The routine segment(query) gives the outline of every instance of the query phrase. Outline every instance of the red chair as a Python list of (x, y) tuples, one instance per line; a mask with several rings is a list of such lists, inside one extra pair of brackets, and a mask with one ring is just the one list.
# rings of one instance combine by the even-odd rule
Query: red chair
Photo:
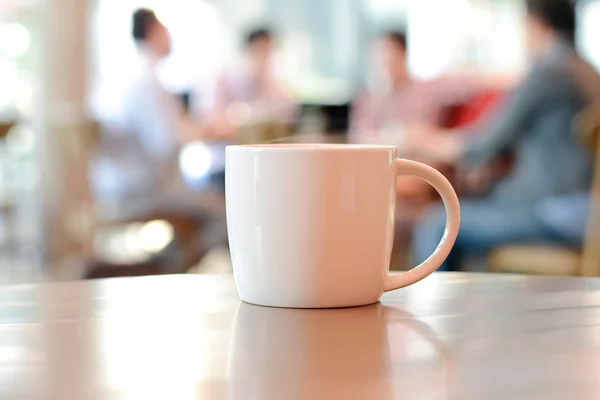
[(443, 124), (445, 128), (452, 129), (467, 127), (472, 125), (480, 120), (488, 114), (504, 95), (498, 91), (486, 91), (475, 95), (466, 102), (450, 108), (447, 113), (447, 118), (444, 124)]

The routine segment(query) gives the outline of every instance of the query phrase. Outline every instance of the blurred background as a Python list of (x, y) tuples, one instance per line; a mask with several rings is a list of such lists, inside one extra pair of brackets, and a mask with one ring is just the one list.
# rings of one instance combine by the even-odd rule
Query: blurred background
[[(426, 124), (454, 130), (473, 126), (526, 78), (532, 63), (526, 29), (527, 6), (523, 0), (95, 0), (0, 0), (0, 284), (40, 281), (188, 272), (197, 273), (228, 272), (223, 185), (223, 148), (228, 143), (254, 143), (273, 140), (336, 142), (374, 141), (398, 145), (401, 154), (405, 141)], [(560, 203), (550, 212), (576, 225), (553, 230), (574, 229), (574, 234), (514, 236), (491, 244), (461, 260), (459, 269), (574, 275), (595, 274), (600, 262), (588, 245), (596, 238), (590, 176), (586, 185), (558, 194), (581, 194), (581, 205), (571, 212), (571, 203)], [(436, 195), (410, 180), (400, 185), (393, 269), (407, 269), (415, 262), (414, 237), (422, 219), (437, 205)], [(592, 68), (600, 71), (600, 0), (576, 1), (575, 51)], [(392, 90), (398, 78), (411, 94), (388, 112), (393, 119), (375, 126), (373, 120), (387, 112), (378, 109)], [(581, 114), (590, 107), (582, 107), (571, 115), (574, 124), (585, 118), (582, 130), (594, 132), (597, 113)], [(431, 162), (461, 187), (465, 181), (454, 162)], [(423, 101), (426, 117), (413, 122), (420, 109), (411, 103)], [(492, 218), (483, 227), (495, 230)], [(406, 157), (419, 157), (407, 150)]]

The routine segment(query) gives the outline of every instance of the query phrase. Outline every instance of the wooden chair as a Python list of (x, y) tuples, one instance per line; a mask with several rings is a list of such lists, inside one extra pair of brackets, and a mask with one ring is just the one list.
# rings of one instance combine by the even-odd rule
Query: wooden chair
[(6, 138), (6, 137), (11, 129), (14, 127), (15, 123), (13, 122), (1, 122), (0, 125), (0, 138)]
[(242, 145), (275, 142), (288, 138), (292, 132), (290, 124), (274, 121), (269, 121), (260, 124), (240, 126), (237, 133), (236, 144), (240, 144)]
[(582, 111), (576, 120), (576, 125), (585, 143), (595, 154), (594, 176), (591, 193), (590, 211), (586, 235), (582, 252), (571, 248), (547, 245), (512, 245), (493, 250), (488, 259), (490, 270), (496, 272), (553, 275), (580, 276), (600, 276), (600, 224), (600, 103), (589, 107)]
[[(0, 245), (4, 248), (9, 248), (15, 245), (15, 241), (13, 235), (15, 226), (16, 215), (15, 215), (18, 199), (15, 198), (15, 194), (10, 185), (0, 188), (0, 213), (3, 215), (6, 234), (5, 232), (4, 242)], [(12, 122), (4, 122), (0, 123), (0, 142), (2, 145), (2, 154), (0, 156), (0, 171), (2, 184), (6, 186), (6, 180), (10, 179), (7, 173), (7, 162), (10, 158), (6, 150), (5, 143), (9, 133), (16, 124), (17, 123), (10, 121)]]
[[(12, 232), (14, 228), (15, 212), (16, 201), (13, 195), (10, 191), (3, 187), (0, 191), (0, 212), (4, 220), (6, 234), (3, 241), (0, 245), (3, 250), (10, 248), (13, 244)], [(16, 124), (13, 122), (2, 122), (0, 125), (0, 143), (4, 144), (9, 133)], [(7, 156), (5, 153), (0, 156), (4, 165), (0, 165), (0, 172), (3, 176), (0, 177), (4, 184), (4, 178), (6, 178), (5, 169), (6, 165), (5, 164)]]
[[(91, 119), (65, 125), (62, 129), (65, 139), (66, 155), (74, 172), (71, 190), (75, 190), (75, 204), (69, 207), (68, 212), (64, 219), (64, 230), (72, 243), (71, 251), (83, 259), (84, 269), (82, 277), (89, 278), (148, 275), (171, 273), (182, 273), (199, 261), (208, 250), (210, 240), (206, 231), (211, 228), (202, 216), (194, 215), (191, 211), (194, 207), (179, 204), (173, 207), (145, 201), (128, 201), (123, 204), (107, 204), (96, 201), (91, 193), (88, 169), (89, 161), (97, 148), (100, 140), (100, 125)], [(120, 257), (118, 251), (113, 251), (112, 244), (125, 241), (129, 238), (155, 228), (160, 228), (163, 236), (161, 247), (148, 251), (141, 249), (129, 249), (131, 254)], [(214, 196), (203, 194), (188, 202), (198, 207), (197, 201), (206, 206), (206, 214), (224, 215), (224, 204)]]

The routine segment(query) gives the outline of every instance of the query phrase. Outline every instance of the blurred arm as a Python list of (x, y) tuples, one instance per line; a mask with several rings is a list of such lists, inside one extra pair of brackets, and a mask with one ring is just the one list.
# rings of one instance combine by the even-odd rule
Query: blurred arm
[(213, 114), (224, 115), (228, 106), (234, 101), (228, 82), (228, 80), (225, 74), (224, 74), (219, 77), (215, 86), (214, 101), (214, 106), (212, 112)]
[(467, 75), (464, 74), (460, 75), (447, 76), (435, 79), (428, 83), (430, 92), (433, 94), (432, 103), (437, 103), (438, 108), (439, 107), (447, 106), (464, 102), (469, 98), (485, 88), (485, 87), (482, 77), (472, 74)]
[(177, 124), (175, 112), (170, 106), (166, 97), (167, 93), (160, 92), (160, 87), (145, 85), (139, 89), (134, 103), (130, 105), (133, 113), (136, 127), (135, 131), (138, 137), (138, 141), (146, 153), (154, 159), (161, 160), (166, 160), (173, 156), (177, 149)]
[(496, 112), (494, 116), (483, 126), (479, 125), (466, 131), (455, 131), (441, 130), (431, 126), (423, 126), (411, 127), (410, 132), (411, 147), (423, 158), (438, 162), (453, 163), (462, 162), (466, 168), (481, 167), (511, 146), (525, 130), (531, 116), (540, 103), (549, 95), (556, 86), (553, 82), (554, 77), (550, 74), (543, 71), (534, 71), (515, 91)]
[(535, 69), (507, 100), (503, 107), (499, 108), (495, 116), (489, 122), (484, 132), (476, 135), (470, 134), (464, 138), (468, 141), (462, 145), (460, 157), (466, 166), (481, 166), (512, 146), (521, 134), (525, 132), (530, 118), (536, 109), (552, 91), (553, 85), (553, 75)]
[(227, 76), (223, 73), (217, 80), (213, 88), (214, 92), (212, 96), (213, 100), (212, 106), (207, 115), (202, 135), (204, 139), (213, 140), (234, 139), (236, 135), (236, 131), (234, 127), (227, 118), (227, 109), (235, 100), (228, 82)]
[(134, 116), (134, 122), (137, 127), (135, 130), (140, 144), (146, 153), (156, 160), (167, 161), (175, 155), (182, 144), (201, 138), (205, 129), (203, 123), (195, 121), (187, 115), (182, 105), (176, 97), (157, 84), (146, 84), (140, 86), (130, 107)]
[(372, 141), (374, 135), (376, 135), (377, 127), (375, 117), (375, 113), (369, 94), (361, 94), (356, 100), (351, 109), (350, 124), (350, 138), (353, 143), (367, 143)]
[(430, 92), (434, 94), (433, 103), (440, 107), (445, 107), (465, 102), (470, 98), (479, 93), (486, 91), (505, 91), (514, 86), (515, 82), (517, 81), (515, 77), (474, 72), (463, 72), (449, 75), (439, 78), (433, 80), (428, 83)]

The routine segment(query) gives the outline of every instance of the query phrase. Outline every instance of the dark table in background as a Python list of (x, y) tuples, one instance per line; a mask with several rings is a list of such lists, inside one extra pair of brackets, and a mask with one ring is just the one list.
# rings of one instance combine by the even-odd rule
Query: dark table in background
[(529, 399), (600, 399), (600, 279), (546, 278), (502, 275), (439, 273), (412, 287), (385, 295), (381, 304), (361, 308), (328, 310), (289, 310), (257, 307), (239, 302), (231, 276), (182, 275), (7, 287), (0, 289), (0, 400), (31, 399), (83, 400), (90, 399), (331, 399)]

